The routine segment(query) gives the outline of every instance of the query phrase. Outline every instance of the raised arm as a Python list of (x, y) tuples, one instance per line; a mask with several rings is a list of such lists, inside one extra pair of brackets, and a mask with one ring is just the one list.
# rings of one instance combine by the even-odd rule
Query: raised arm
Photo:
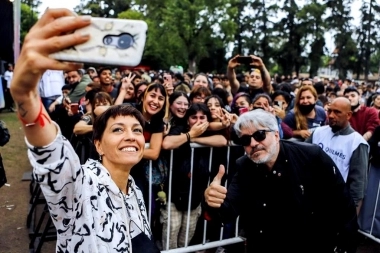
[(236, 94), (239, 88), (240, 84), (236, 77), (235, 68), (240, 65), (237, 61), (237, 59), (239, 56), (240, 55), (236, 55), (229, 61), (227, 69), (227, 77), (229, 81), (231, 88), (231, 92), (234, 96)]
[[(40, 99), (38, 91), (38, 83), (43, 73), (48, 69), (69, 71), (78, 69), (82, 67), (81, 64), (61, 62), (48, 57), (50, 54), (85, 42), (89, 39), (89, 34), (69, 33), (75, 30), (86, 26), (90, 24), (90, 16), (77, 17), (70, 11), (66, 9), (48, 9), (38, 22), (32, 28), (27, 35), (19, 58), (15, 66), (13, 79), (11, 85), (11, 93), (16, 105), (17, 105), (19, 118), (22, 123), (26, 137), (29, 143), (34, 146), (44, 146), (52, 142), (56, 138), (57, 130), (43, 106)], [(71, 19), (59, 19), (63, 17), (74, 17)]]
[(114, 103), (114, 105), (119, 105), (123, 104), (124, 98), (127, 93), (127, 89), (129, 84), (131, 84), (132, 80), (135, 78), (135, 74), (132, 75), (132, 71), (128, 76), (123, 78), (122, 81), (120, 88), (120, 92), (117, 98)]

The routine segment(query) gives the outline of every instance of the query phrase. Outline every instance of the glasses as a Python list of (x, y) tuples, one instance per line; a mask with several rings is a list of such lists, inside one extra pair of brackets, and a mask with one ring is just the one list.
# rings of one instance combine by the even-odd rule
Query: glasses
[(239, 143), (243, 146), (249, 146), (251, 142), (251, 138), (254, 138), (255, 141), (260, 142), (266, 139), (266, 133), (269, 132), (273, 132), (273, 130), (259, 130), (257, 131), (251, 135), (242, 135), (239, 139)]

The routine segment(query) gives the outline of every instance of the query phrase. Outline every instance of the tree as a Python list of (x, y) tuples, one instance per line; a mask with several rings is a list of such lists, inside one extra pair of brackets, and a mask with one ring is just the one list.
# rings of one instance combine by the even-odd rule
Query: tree
[(280, 22), (276, 24), (276, 28), (279, 33), (279, 37), (282, 43), (280, 47), (276, 53), (276, 59), (281, 67), (283, 72), (287, 74), (291, 74), (295, 70), (297, 77), (300, 72), (301, 66), (306, 64), (306, 58), (302, 56), (303, 50), (302, 39), (305, 35), (305, 29), (297, 18), (297, 14), (300, 10), (295, 0), (286, 0), (284, 3), (283, 10), (285, 13), (286, 18), (282, 18)]
[(81, 0), (79, 5), (74, 8), (75, 12), (79, 14), (90, 15), (94, 17), (99, 17), (116, 18), (119, 14), (120, 13), (130, 9), (130, 1), (126, 0)]
[(21, 0), (21, 3), (25, 4), (29, 7), (31, 11), (38, 14), (38, 10), (37, 12), (39, 6), (40, 6), (42, 2), (39, 0)]
[(361, 11), (361, 23), (357, 30), (357, 39), (359, 46), (359, 50), (356, 65), (356, 69), (357, 79), (359, 79), (360, 74), (364, 71), (365, 80), (368, 81), (368, 77), (370, 70), (371, 55), (375, 52), (380, 41), (377, 27), (379, 26), (379, 20), (376, 20), (376, 18), (380, 13), (380, 8), (379, 4), (372, 0), (363, 1), (360, 11)]
[(38, 18), (37, 14), (31, 7), (24, 3), (22, 3), (21, 6), (21, 17), (22, 17), (20, 25), (20, 36), (21, 46), (23, 43), (24, 39), (26, 35), (29, 31), (32, 26), (37, 22)]
[(347, 71), (355, 68), (355, 64), (357, 52), (357, 48), (355, 43), (352, 38), (352, 28), (350, 22), (353, 18), (350, 14), (350, 7), (352, 4), (352, 0), (325, 0), (326, 5), (328, 8), (331, 14), (326, 20), (327, 26), (331, 29), (336, 32), (335, 36), (334, 36), (336, 48), (336, 57), (334, 61), (334, 68), (338, 70), (339, 74), (339, 78), (345, 78), (347, 75)]
[[(221, 43), (224, 46), (233, 41), (236, 26), (232, 18), (236, 16), (237, 10), (234, 4), (236, 0), (174, 0), (170, 1), (140, 0), (135, 2), (140, 7), (136, 7), (148, 17), (154, 21), (160, 35), (168, 39), (161, 45), (162, 49), (166, 48), (168, 43), (175, 48), (170, 48), (176, 53), (176, 58), (180, 60), (185, 58), (189, 70), (196, 73), (197, 65), (201, 59), (208, 56), (211, 51)], [(177, 64), (175, 61), (171, 64)]]
[(326, 25), (323, 19), (323, 16), (327, 8), (316, 0), (312, 0), (311, 2), (303, 7), (297, 15), (298, 18), (302, 24), (302, 31), (305, 35), (305, 44), (304, 48), (310, 48), (310, 51), (308, 55), (308, 59), (310, 67), (309, 70), (309, 75), (314, 77), (317, 73), (319, 69), (323, 65), (322, 58), (325, 45), (325, 40), (324, 36)]
[(274, 20), (277, 15), (278, 8), (277, 1), (271, 0), (247, 0), (245, 8), (240, 12), (244, 13), (240, 19), (242, 19), (241, 29), (236, 32), (240, 34), (241, 42), (243, 50), (239, 48), (238, 53), (243, 54), (245, 50), (250, 54), (254, 54), (260, 56), (268, 67), (270, 60), (273, 56), (273, 48), (276, 43), (276, 34)]

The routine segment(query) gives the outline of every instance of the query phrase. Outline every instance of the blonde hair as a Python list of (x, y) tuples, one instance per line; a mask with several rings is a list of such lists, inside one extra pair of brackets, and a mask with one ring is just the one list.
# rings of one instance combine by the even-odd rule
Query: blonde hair
[(308, 128), (307, 120), (306, 116), (301, 113), (299, 107), (300, 98), (303, 92), (308, 91), (310, 91), (316, 100), (317, 100), (317, 93), (314, 87), (309, 85), (307, 85), (299, 88), (299, 89), (296, 96), (295, 101), (294, 111), (296, 123), (296, 130), (307, 130)]

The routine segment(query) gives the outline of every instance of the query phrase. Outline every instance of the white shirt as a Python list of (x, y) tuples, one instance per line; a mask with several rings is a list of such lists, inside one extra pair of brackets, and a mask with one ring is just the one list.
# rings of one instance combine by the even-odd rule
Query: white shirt
[(50, 213), (57, 231), (57, 241), (56, 252), (63, 252), (86, 252), (97, 253), (120, 252), (132, 252), (131, 239), (143, 232), (151, 239), (151, 232), (142, 193), (135, 184), (133, 178), (129, 175), (128, 184), (128, 195), (122, 193), (113, 180), (105, 167), (97, 161), (89, 159), (85, 164), (81, 166), (79, 159), (70, 143), (59, 131), (55, 140), (50, 144), (44, 147), (34, 147), (27, 142), (29, 159), (34, 169), (33, 176), (40, 185), (49, 206)]
[(6, 72), (5, 70), (4, 77), (5, 81), (6, 79), (7, 85), (7, 87), (9, 90), (13, 76), (13, 71), (11, 71), (7, 70)]
[(368, 143), (365, 140), (359, 133), (355, 131), (350, 134), (346, 135), (339, 135), (333, 133), (330, 126), (323, 126), (315, 129), (313, 136), (312, 143), (319, 145), (325, 152), (327, 154), (330, 156), (337, 166), (344, 180), (347, 181), (349, 171), (349, 167), (352, 154), (357, 149), (360, 144), (364, 144), (368, 147)]
[(46, 98), (63, 95), (62, 94), (62, 88), (65, 84), (64, 75), (63, 71), (52, 70), (49, 70), (45, 71), (40, 80), (39, 87), (39, 92), (41, 97)]

